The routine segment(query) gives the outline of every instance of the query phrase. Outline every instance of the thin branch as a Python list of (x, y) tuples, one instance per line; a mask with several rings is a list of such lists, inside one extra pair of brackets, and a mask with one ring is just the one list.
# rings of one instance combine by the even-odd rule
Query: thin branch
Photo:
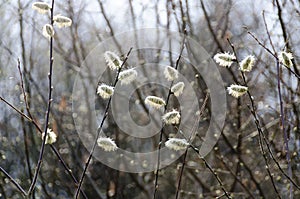
[(224, 193), (224, 197), (225, 196), (229, 199), (231, 199), (231, 196), (230, 195), (226, 190), (223, 183), (222, 182), (217, 173), (210, 165), (206, 160), (206, 159), (199, 154), (199, 149), (194, 146), (191, 143), (190, 146), (197, 154), (199, 158), (203, 161), (205, 165), (210, 171), (214, 176), (218, 182), (221, 188)]
[(243, 188), (249, 195), (251, 198), (255, 199), (255, 197), (251, 191), (242, 181), (239, 176), (238, 176), (233, 172), (224, 159), (224, 158), (225, 157), (221, 156), (217, 158), (221, 160), (223, 164), (230, 173)]
[[(95, 140), (95, 141), (89, 155), (79, 182), (78, 187), (75, 194), (75, 198), (77, 199), (79, 195), (79, 192), (81, 187), (88, 168), (94, 152), (95, 148), (97, 144), (97, 141), (100, 135), (100, 133), (104, 124), (106, 118), (107, 118), (112, 98), (110, 97), (105, 109), (105, 111), (101, 122), (97, 130), (97, 134)], [(125, 58), (118, 71), (113, 85), (115, 87), (118, 81), (119, 74), (121, 70), (125, 64), (128, 59), (129, 56), (132, 50), (132, 48), (131, 47), (127, 54)]]
[(0, 171), (14, 184), (21, 193), (25, 196), (27, 195), (26, 191), (20, 186), (18, 182), (16, 182), (16, 180), (12, 177), (0, 166)]
[(210, 19), (207, 12), (203, 2), (203, 0), (200, 0), (201, 6), (204, 13), (205, 18), (208, 26), (208, 28), (213, 37), (213, 38), (219, 49), (223, 49), (223, 48), (218, 39), (215, 33), (214, 32), (213, 27), (211, 25)]
[[(162, 144), (163, 129), (162, 131), (161, 129), (160, 135), (158, 147), (158, 153), (157, 166), (155, 174), (155, 179), (154, 190), (153, 199), (157, 198), (156, 197), (157, 192), (158, 188), (158, 179), (160, 167), (160, 152)], [(177, 71), (179, 64), (179, 62), (181, 58), (185, 44), (186, 34), (184, 34), (184, 37), (182, 42), (181, 47), (180, 53), (176, 61), (175, 68)], [(172, 82), (169, 89), (168, 94), (166, 101), (165, 108), (164, 106), (164, 111), (166, 112), (169, 100), (172, 93), (171, 90), (172, 84), (173, 86), (173, 80)], [(163, 125), (162, 129), (164, 127)]]
[(182, 162), (182, 165), (180, 170), (179, 177), (176, 189), (175, 199), (178, 199), (181, 185), (183, 173), (185, 167), (187, 155), (188, 153), (188, 149), (186, 149), (184, 155)]
[[(188, 151), (188, 150), (187, 148), (184, 154), (184, 157), (182, 161), (182, 166), (180, 171), (179, 178), (176, 190), (175, 199), (178, 199), (179, 195), (180, 188), (183, 174), (184, 166), (185, 168), (186, 159)], [(203, 114), (209, 98), (209, 93), (207, 93), (205, 97), (204, 101), (200, 109), (199, 119), (200, 118), (201, 118)], [(189, 143), (191, 138), (192, 136), (192, 134), (189, 139)]]
[[(289, 40), (287, 34), (287, 32), (285, 24), (282, 17), (282, 10), (278, 0), (276, 0), (276, 5), (278, 12), (278, 16), (282, 31), (283, 35), (284, 42), (286, 43), (286, 47), (288, 51), (292, 51)], [(298, 75), (300, 75), (299, 71), (298, 70), (296, 65), (295, 60), (292, 60), (294, 68), (295, 73)]]
[(13, 109), (23, 117), (25, 118), (31, 122), (33, 122), (33, 120), (28, 116), (24, 113), (18, 109), (13, 105), (2, 97), (0, 95), (0, 101), (2, 101), (6, 104)]
[[(30, 181), (32, 181), (33, 175), (30, 166), (31, 165), (30, 162), (29, 154), (28, 143), (28, 137), (26, 127), (25, 129), (24, 117), (21, 117), (21, 121), (23, 129), (24, 139), (25, 154), (27, 166), (29, 178), (30, 178)], [(18, 69), (20, 78), (20, 83), (23, 95), (23, 97), (27, 112), (30, 118), (32, 118), (32, 116), (30, 112), (29, 105), (27, 99), (27, 94), (25, 91), (24, 83), (20, 65), (20, 61), (18, 58), (17, 65)], [(35, 198), (34, 193), (33, 191), (33, 198)]]
[[(280, 107), (280, 115), (282, 128), (284, 136), (284, 140), (285, 146), (286, 156), (288, 167), (288, 171), (289, 177), (293, 178), (292, 177), (291, 160), (290, 154), (289, 150), (288, 137), (285, 126), (285, 121), (284, 117), (285, 117), (283, 105), (282, 95), (281, 92), (280, 75), (280, 66), (279, 61), (280, 60), (276, 59), (277, 78), (277, 83), (279, 99)], [(291, 181), (290, 184), (290, 198), (294, 198), (292, 197), (293, 193), (293, 187)]]
[(272, 41), (271, 37), (267, 24), (265, 17), (265, 11), (262, 12), (264, 25), (267, 33), (270, 44), (273, 50), (274, 54), (276, 54), (276, 51)]
[[(46, 112), (45, 121), (45, 125), (43, 139), (42, 145), (40, 151), (39, 158), (35, 172), (31, 185), (28, 191), (28, 195), (30, 195), (34, 189), (36, 184), (38, 175), (40, 171), (43, 157), (46, 141), (48, 125), (50, 113), (51, 104), (52, 100), (52, 89), (53, 91), (52, 82), (53, 62), (54, 61), (53, 56), (53, 37), (50, 37), (50, 44), (49, 48), (50, 52), (49, 59), (49, 70), (48, 79), (49, 83), (48, 92), (48, 104)], [(50, 19), (51, 21), (50, 23), (53, 27), (53, 21), (54, 5), (54, 1), (56, 0), (52, 0), (51, 10)]]
[[(284, 175), (296, 188), (300, 190), (300, 188), (293, 180), (289, 170), (289, 175), (286, 174), (280, 166), (280, 165), (273, 155), (270, 153), (273, 160), (276, 164), (280, 170)], [(268, 52), (276, 59), (276, 66), (279, 67), (279, 60), (276, 54), (272, 53), (270, 49), (269, 49), (259, 41), (257, 37), (255, 37), (252, 33), (248, 31), (248, 34), (252, 36), (257, 42), (260, 46), (261, 46)], [(286, 65), (282, 64), (283, 65), (299, 79), (300, 79), (300, 76), (296, 76), (298, 75), (288, 67)], [(285, 144), (286, 145), (285, 147), (288, 153), (287, 143), (288, 144), (285, 139), (287, 135), (284, 134)], [(280, 89), (280, 77), (277, 77), (278, 81), (279, 81), (279, 85), (278, 89)], [(277, 67), (277, 75), (279, 75), (279, 72)], [(270, 152), (272, 150), (268, 147), (267, 147)], [(282, 121), (282, 113), (281, 115), (281, 123)], [(279, 94), (280, 99), (281, 98), (281, 94)], [(265, 142), (267, 142), (266, 138), (265, 140), (264, 138)], [(281, 108), (280, 106), (280, 112), (281, 110), (282, 112)], [(277, 81), (277, 85), (278, 87), (278, 83)], [(259, 131), (258, 131), (259, 133), (261, 132)], [(279, 104), (281, 105), (281, 103)], [(288, 156), (288, 154), (286, 155)], [(288, 157), (286, 158), (288, 159)], [(289, 161), (288, 162), (289, 164)]]
[[(262, 141), (261, 140), (261, 133), (263, 133), (259, 131), (259, 144), (261, 151), (262, 154), (265, 161), (266, 167), (267, 172), (270, 178), (274, 189), (276, 193), (278, 198), (281, 198), (281, 196), (280, 196), (276, 186), (274, 182), (274, 180), (269, 168), (269, 164), (266, 156)], [(247, 90), (247, 93), (251, 103), (251, 105), (253, 116), (255, 120), (255, 123), (257, 127), (257, 129), (261, 129), (259, 120), (258, 119), (256, 112), (256, 110), (254, 102), (252, 98), (252, 96), (249, 90)], [(227, 40), (231, 47), (236, 57), (237, 58), (237, 52), (236, 54), (235, 48), (233, 44), (234, 43), (231, 43), (230, 39), (227, 39)], [(243, 82), (244, 85), (248, 87), (246, 80), (246, 78), (244, 72), (240, 70), (242, 76)], [(237, 64), (239, 65), (239, 60), (237, 59)]]
[(258, 44), (262, 47), (270, 54), (274, 57), (276, 57), (276, 55), (267, 47), (260, 41), (258, 39), (253, 33), (247, 30), (247, 29), (246, 27), (247, 32), (251, 37), (255, 39)]
[[(260, 41), (258, 39), (252, 32), (248, 31), (246, 32), (262, 47), (270, 54), (276, 59), (278, 59), (277, 55), (275, 54), (267, 47)], [(297, 73), (287, 66), (285, 64), (281, 63), (286, 68), (297, 78), (300, 80), (300, 75), (297, 74)]]

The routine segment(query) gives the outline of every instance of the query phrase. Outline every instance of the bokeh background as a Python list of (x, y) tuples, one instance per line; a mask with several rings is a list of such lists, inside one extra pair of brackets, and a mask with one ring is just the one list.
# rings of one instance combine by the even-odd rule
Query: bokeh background
[[(55, 13), (60, 13), (72, 19), (73, 23), (71, 27), (56, 30), (54, 38), (53, 100), (49, 125), (58, 136), (58, 140), (54, 145), (76, 178), (80, 177), (89, 152), (83, 145), (76, 131), (72, 115), (72, 94), (74, 81), (85, 59), (96, 46), (110, 37), (121, 32), (143, 28), (160, 28), (182, 33), (186, 30), (187, 35), (198, 42), (212, 57), (219, 52), (232, 51), (228, 38), (234, 44), (239, 61), (248, 55), (256, 56), (256, 63), (252, 72), (247, 74), (247, 82), (253, 98), (265, 137), (282, 170), (287, 173), (287, 163), (283, 132), (280, 117), (277, 82), (276, 60), (263, 48), (257, 42), (248, 32), (252, 33), (267, 47), (272, 49), (265, 25), (266, 24), (276, 52), (286, 50), (294, 54), (294, 65), (291, 69), (300, 75), (299, 56), (300, 1), (294, 0), (173, 0), (155, 0), (151, 1), (133, 0), (104, 1), (98, 0), (61, 0), (55, 2)], [(30, 7), (34, 1), (22, 0), (1, 0), (0, 5), (0, 96), (26, 114), (17, 63), (19, 58), (26, 92), (31, 112), (36, 123), (43, 127), (48, 95), (49, 42), (42, 34), (42, 26), (49, 22), (49, 16), (39, 14)], [(221, 136), (214, 148), (205, 158), (215, 170), (226, 188), (235, 198), (274, 198), (275, 193), (274, 184), (282, 199), (290, 196), (289, 190), (290, 182), (279, 169), (268, 152), (266, 156), (274, 182), (272, 182), (267, 172), (264, 158), (260, 149), (258, 132), (248, 106), (250, 102), (247, 96), (237, 99), (227, 95), (227, 109), (225, 125), (220, 127)], [(2, 101), (0, 102), (0, 165), (26, 189), (28, 189), (37, 162), (42, 139), (35, 126)], [(83, 188), (88, 198), (153, 198), (155, 173), (125, 173), (110, 168), (94, 159), (89, 168), (84, 183)], [(280, 78), (285, 119), (285, 126), (289, 139), (289, 152), (291, 157), (292, 179), (300, 185), (299, 163), (300, 138), (300, 81), (284, 67), (280, 69)], [(34, 194), (29, 198), (72, 198), (77, 187), (49, 146), (46, 146), (42, 167)], [(194, 152), (189, 150), (185, 159), (185, 166), (178, 198), (211, 198), (222, 196), (222, 191), (214, 176)], [(157, 198), (164, 199), (174, 198), (183, 161), (182, 156), (174, 163), (159, 172), (159, 185)], [(0, 198), (7, 199), (24, 197), (6, 177), (0, 172)], [(201, 76), (196, 78), (193, 70), (184, 73), (190, 80), (200, 102), (204, 101), (207, 92), (207, 88)], [(224, 88), (237, 81), (243, 82), (236, 63), (230, 68), (218, 67), (224, 81)], [(108, 117), (106, 127), (113, 139), (137, 143), (122, 135), (112, 117)], [(210, 121), (210, 105), (209, 100), (196, 131), (200, 134), (207, 129)], [(149, 120), (147, 109), (141, 111), (132, 107), (132, 116), (140, 125)], [(197, 134), (192, 144), (199, 147), (202, 141)], [(176, 59), (174, 55), (169, 57), (168, 64), (174, 66)], [(155, 93), (153, 84), (144, 88), (149, 93)], [(300, 198), (300, 191), (294, 187), (293, 198)], [(97, 105), (97, 109), (102, 110), (105, 106), (105, 101), (100, 101)], [(113, 80), (113, 75), (108, 71), (106, 81)], [(132, 105), (139, 95), (132, 96)], [(173, 106), (178, 106), (176, 99), (172, 99)], [(153, 143), (159, 143), (156, 136)], [(143, 145), (148, 142), (138, 142)]]

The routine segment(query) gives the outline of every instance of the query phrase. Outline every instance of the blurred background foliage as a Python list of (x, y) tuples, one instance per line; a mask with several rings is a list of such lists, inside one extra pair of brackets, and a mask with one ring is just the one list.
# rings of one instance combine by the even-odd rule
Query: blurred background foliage
[[(300, 2), (295, 0), (253, 0), (181, 0), (156, 0), (152, 1), (132, 0), (104, 1), (98, 0), (64, 0), (55, 2), (55, 12), (60, 13), (72, 19), (73, 23), (71, 27), (57, 31), (54, 38), (54, 68), (53, 75), (54, 89), (51, 113), (50, 126), (58, 136), (58, 140), (54, 145), (70, 168), (77, 179), (79, 178), (89, 153), (81, 142), (76, 132), (72, 116), (72, 87), (76, 76), (86, 56), (101, 42), (115, 34), (130, 30), (147, 27), (168, 29), (182, 33), (185, 27), (188, 36), (200, 43), (212, 57), (218, 52), (232, 51), (227, 38), (234, 43), (239, 60), (250, 54), (256, 55), (257, 60), (253, 71), (246, 76), (265, 135), (270, 143), (271, 148), (283, 170), (287, 170), (282, 129), (280, 118), (275, 61), (246, 31), (251, 32), (265, 45), (271, 49), (263, 20), (263, 11), (276, 52), (286, 49), (293, 53), (296, 66), (292, 69), (299, 74), (299, 54)], [(20, 59), (22, 72), (31, 112), (36, 122), (43, 127), (47, 101), (49, 44), (42, 34), (42, 26), (49, 21), (49, 16), (39, 14), (31, 9), (32, 0), (1, 0), (0, 8), (0, 96), (22, 111), (26, 112), (16, 60)], [(227, 191), (237, 198), (274, 198), (275, 191), (269, 178), (258, 142), (258, 133), (252, 116), (247, 105), (251, 102), (246, 98), (236, 99), (228, 95), (226, 120), (220, 140), (206, 158), (219, 175)], [(33, 125), (0, 100), (0, 166), (8, 172), (27, 190), (37, 161), (41, 142), (41, 137)], [(155, 174), (152, 172), (135, 174), (116, 171), (94, 160), (89, 168), (83, 187), (88, 198), (153, 198)], [(293, 178), (299, 185), (300, 115), (300, 81), (283, 68), (280, 80), (282, 84), (282, 96), (284, 104), (285, 122), (289, 140)], [(72, 198), (77, 188), (51, 149), (47, 145), (44, 157), (43, 164), (33, 198)], [(193, 152), (188, 152), (179, 198), (211, 198), (223, 195), (220, 187), (212, 174)], [(182, 165), (182, 157), (177, 161), (159, 172), (159, 181), (158, 198), (163, 199), (174, 198), (180, 169)], [(290, 184), (267, 154), (271, 172), (274, 177), (276, 186), (282, 198), (287, 198)], [(21, 194), (1, 172), (0, 175), (0, 198), (22, 198)], [(237, 66), (228, 69), (219, 67), (224, 83), (224, 89), (236, 80), (241, 80)], [(199, 132), (207, 128), (210, 118), (208, 105), (199, 127)], [(200, 90), (206, 89), (201, 77), (196, 87)], [(108, 119), (109, 128), (116, 128), (113, 119)], [(294, 198), (300, 197), (300, 190), (294, 189)], [(200, 143), (201, 138), (196, 138), (194, 144)], [(200, 93), (199, 98), (204, 99), (205, 93)]]

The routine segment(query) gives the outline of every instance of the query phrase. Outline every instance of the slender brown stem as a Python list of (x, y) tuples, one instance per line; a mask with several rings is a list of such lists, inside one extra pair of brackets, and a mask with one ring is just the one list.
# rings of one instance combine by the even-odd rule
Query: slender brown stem
[(25, 104), (26, 109), (28, 114), (31, 119), (32, 117), (30, 110), (29, 105), (27, 98), (27, 94), (25, 90), (24, 82), (22, 73), (20, 65), (20, 61), (18, 58), (17, 65), (18, 69), (20, 78), (20, 83), (23, 95), (23, 97)]
[(188, 153), (188, 149), (186, 149), (184, 155), (181, 168), (180, 170), (178, 182), (176, 190), (175, 199), (178, 199), (181, 185), (183, 173), (185, 167), (187, 155)]
[(0, 171), (14, 184), (21, 193), (25, 196), (27, 195), (26, 191), (20, 186), (18, 182), (16, 182), (16, 180), (11, 176), (0, 166)]
[(220, 156), (217, 156), (219, 157), (217, 158), (221, 160), (223, 164), (230, 173), (243, 188), (249, 195), (251, 198), (255, 199), (255, 197), (252, 192), (242, 181), (239, 176), (238, 176), (232, 171), (230, 167), (226, 162), (229, 162), (224, 160), (224, 157)]
[[(180, 172), (177, 186), (176, 190), (175, 199), (178, 199), (179, 195), (179, 193), (181, 185), (182, 178), (185, 165), (188, 151), (188, 149), (186, 149), (182, 162), (182, 166)], [(209, 93), (207, 93), (203, 103), (200, 109), (199, 119), (200, 118), (201, 118), (203, 114), (209, 98)], [(188, 142), (192, 141), (191, 140), (192, 135), (191, 135)]]
[(197, 154), (199, 158), (203, 161), (205, 165), (210, 171), (214, 176), (218, 182), (224, 194), (227, 198), (231, 199), (231, 196), (230, 195), (226, 190), (223, 183), (222, 182), (217, 173), (206, 160), (206, 159), (199, 154), (199, 149), (194, 146), (191, 143), (190, 146)]
[[(105, 109), (103, 117), (101, 122), (97, 130), (97, 134), (95, 140), (95, 141), (89, 155), (79, 182), (78, 187), (75, 194), (75, 198), (77, 199), (79, 195), (79, 192), (81, 187), (88, 168), (94, 152), (95, 148), (97, 144), (97, 141), (100, 135), (100, 133), (104, 124), (106, 118), (107, 118), (112, 98), (110, 97)], [(131, 47), (127, 54), (125, 58), (118, 71), (113, 85), (115, 87), (118, 81), (119, 74), (121, 70), (125, 64), (128, 59), (129, 56), (132, 50), (132, 48)]]
[[(273, 176), (270, 171), (269, 164), (266, 155), (261, 138), (261, 133), (263, 133), (259, 131), (259, 145), (266, 165), (266, 169), (269, 176), (271, 180), (271, 182), (278, 198), (282, 198), (281, 197), (274, 182), (275, 182)], [(254, 102), (251, 94), (249, 90), (247, 90), (247, 93), (251, 103), (252, 113), (255, 120), (256, 125), (258, 130), (261, 129), (259, 120), (258, 119)], [(240, 70), (243, 81), (243, 84), (248, 87), (245, 75), (243, 71), (241, 71)], [(234, 45), (231, 43), (230, 39), (227, 39), (236, 57), (237, 58), (237, 55)], [(239, 60), (237, 59), (237, 63), (239, 66)]]
[(272, 41), (271, 37), (267, 24), (265, 17), (265, 11), (262, 12), (264, 25), (268, 36), (269, 41), (275, 55), (276, 51), (274, 45)]
[[(288, 171), (289, 177), (293, 178), (292, 177), (291, 159), (290, 154), (288, 141), (288, 137), (285, 125), (285, 121), (284, 117), (285, 117), (283, 105), (283, 103), (281, 91), (280, 74), (280, 66), (279, 61), (280, 60), (276, 59), (277, 77), (277, 83), (279, 99), (280, 107), (280, 115), (282, 128), (284, 136), (285, 147), (287, 164), (288, 164)], [(293, 187), (291, 181), (290, 184), (290, 198), (293, 198)]]
[(211, 24), (210, 19), (206, 10), (205, 6), (203, 2), (203, 0), (200, 0), (201, 6), (204, 13), (205, 18), (208, 26), (208, 28), (213, 37), (214, 40), (217, 45), (217, 46), (219, 49), (223, 49), (223, 48), (216, 35), (214, 32), (213, 28)]
[[(41, 147), (38, 161), (34, 176), (30, 187), (28, 191), (28, 195), (30, 195), (34, 189), (37, 181), (37, 178), (41, 168), (43, 157), (46, 141), (48, 125), (52, 100), (52, 89), (53, 91), (52, 83), (53, 63), (54, 59), (53, 58), (53, 37), (51, 37), (50, 40), (50, 44), (49, 48), (50, 52), (49, 59), (49, 69), (48, 80), (49, 84), (48, 91), (48, 104), (46, 112), (45, 121), (45, 125), (43, 139), (42, 145)], [(54, 4), (55, 0), (52, 0), (50, 18), (51, 22), (50, 23), (53, 27), (53, 18)]]
[[(262, 47), (270, 54), (276, 59), (278, 59), (277, 55), (274, 53), (260, 41), (259, 40), (252, 32), (248, 31), (246, 32)], [(296, 78), (300, 79), (300, 75), (297, 74), (297, 73), (287, 66), (285, 64), (281, 63), (284, 67), (285, 65), (285, 69), (286, 67), (288, 71), (289, 69), (289, 73), (290, 71)]]
[[(160, 167), (160, 152), (162, 144), (163, 129), (164, 125), (161, 130), (160, 135), (158, 147), (158, 153), (157, 166), (155, 174), (155, 179), (154, 190), (153, 199), (157, 198), (156, 197), (157, 192), (158, 188), (158, 179)], [(176, 61), (175, 68), (177, 71), (179, 64), (179, 62), (181, 58), (183, 51), (185, 43), (186, 35), (184, 35), (183, 41), (181, 47), (180, 53)], [(168, 110), (167, 109), (168, 104), (171, 94), (172, 94), (171, 89), (173, 82), (172, 82), (169, 88), (168, 95), (166, 101), (165, 108), (164, 106), (164, 111)]]
[(27, 119), (28, 121), (33, 122), (33, 120), (28, 116), (24, 113), (18, 109), (13, 105), (2, 97), (0, 95), (0, 101), (2, 101), (17, 112), (19, 114), (23, 117)]
[[(0, 101), (2, 101), (14, 110), (24, 118), (28, 120), (30, 122), (35, 126), (39, 133), (43, 133), (42, 129), (39, 126), (34, 120), (30, 118), (18, 109), (13, 105), (6, 100), (0, 96)], [(77, 184), (78, 182), (76, 178), (73, 174), (71, 169), (68, 167), (66, 163), (60, 155), (58, 151), (55, 146), (51, 144), (50, 146), (52, 150), (56, 155), (63, 166), (65, 170), (70, 176), (72, 178), (73, 182)], [(87, 198), (86, 194), (81, 190), (80, 190), (85, 199), (86, 198)]]
[[(282, 99), (280, 85), (281, 84), (280, 79), (280, 73), (279, 66), (280, 68), (279, 60), (277, 56), (277, 54), (271, 52), (271, 50), (269, 49), (259, 41), (257, 37), (255, 37), (252, 33), (248, 31), (248, 34), (252, 36), (257, 42), (260, 46), (261, 46), (274, 57), (276, 61), (277, 77), (277, 83), (280, 106), (280, 116), (281, 122), (283, 126), (284, 127), (284, 116), (284, 112), (282, 104)], [(288, 139), (287, 134), (285, 128), (284, 128), (283, 128), (284, 135), (285, 149), (287, 154), (286, 159), (287, 157), (288, 168), (288, 172), (289, 174), (287, 175), (280, 166), (280, 165), (275, 158), (274, 159), (271, 152), (271, 156), (274, 161), (279, 168), (280, 170), (290, 182), (292, 184), (298, 189), (300, 188), (293, 180), (292, 177), (292, 172), (290, 162), (290, 157), (288, 145)], [(300, 75), (299, 77), (296, 72), (292, 71), (290, 68), (283, 64), (281, 65), (283, 65), (299, 79), (300, 79)], [(268, 148), (269, 152), (270, 151), (272, 150)], [(290, 196), (292, 195), (290, 191)], [(292, 186), (291, 187), (292, 190)]]
[[(21, 121), (23, 129), (24, 140), (25, 154), (27, 166), (29, 178), (31, 182), (33, 179), (33, 175), (31, 170), (28, 145), (28, 137), (27, 132), (24, 121), (24, 117), (21, 117)], [(27, 112), (30, 118), (32, 118), (32, 116), (30, 112), (29, 105), (27, 99), (27, 94), (25, 91), (24, 83), (23, 78), (23, 77), (20, 65), (20, 61), (18, 58), (17, 65), (18, 69), (20, 78), (20, 83), (24, 101)], [(35, 198), (34, 193), (33, 191), (32, 197)]]

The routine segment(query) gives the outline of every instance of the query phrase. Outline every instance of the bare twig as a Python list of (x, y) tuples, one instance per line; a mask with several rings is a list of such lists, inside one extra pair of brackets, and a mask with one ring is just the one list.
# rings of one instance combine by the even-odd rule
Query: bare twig
[(218, 182), (224, 194), (223, 195), (227, 197), (229, 199), (231, 199), (232, 198), (228, 192), (226, 190), (223, 183), (222, 182), (217, 173), (206, 160), (206, 159), (199, 154), (199, 149), (194, 146), (191, 143), (190, 146), (197, 154), (199, 158), (203, 161), (205, 165), (210, 171), (214, 176)]
[(240, 177), (235, 174), (231, 169), (224, 159), (224, 158), (225, 157), (221, 156), (217, 158), (221, 160), (223, 164), (230, 173), (243, 188), (249, 195), (251, 198), (255, 199), (255, 197), (249, 188), (241, 181)]
[(0, 166), (0, 171), (14, 184), (21, 193), (25, 196), (27, 195), (26, 191), (20, 186), (18, 182), (16, 182), (16, 180), (11, 176)]
[[(287, 163), (288, 165), (288, 169), (289, 177), (293, 178), (292, 177), (291, 160), (290, 156), (288, 140), (288, 137), (285, 125), (285, 118), (284, 120), (285, 115), (283, 107), (283, 103), (281, 91), (280, 76), (280, 66), (279, 61), (280, 60), (276, 59), (277, 77), (277, 83), (279, 99), (280, 107), (280, 114), (282, 129), (283, 130), (285, 146)], [(291, 181), (290, 184), (290, 198), (292, 199), (293, 197), (292, 198), (293, 192), (292, 194), (293, 188)]]
[(0, 95), (0, 101), (2, 101), (6, 104), (13, 109), (23, 117), (25, 118), (31, 122), (33, 122), (33, 120), (28, 116), (24, 113), (18, 109), (13, 105), (2, 97)]
[(210, 19), (206, 10), (205, 6), (203, 2), (203, 0), (200, 0), (201, 6), (204, 13), (205, 18), (210, 32), (212, 35), (214, 40), (217, 45), (217, 46), (219, 49), (223, 49), (223, 48), (216, 35), (214, 32), (213, 28), (211, 24)]
[[(23, 127), (24, 141), (25, 152), (27, 167), (30, 180), (31, 182), (33, 175), (30, 166), (31, 165), (30, 162), (29, 154), (28, 143), (28, 137), (26, 127), (25, 129), (24, 117), (21, 117), (21, 122)], [(24, 101), (27, 112), (30, 118), (32, 118), (32, 114), (31, 116), (29, 105), (27, 99), (27, 94), (25, 91), (24, 83), (23, 78), (23, 77), (20, 65), (20, 61), (18, 58), (17, 65), (20, 77), (20, 83)], [(33, 191), (33, 198), (35, 198), (34, 193)]]
[(271, 37), (267, 24), (265, 17), (265, 11), (262, 12), (264, 25), (268, 36), (269, 41), (275, 55), (276, 51), (274, 45), (272, 41)]
[[(182, 162), (182, 164), (180, 172), (177, 186), (176, 190), (175, 199), (178, 199), (179, 195), (183, 173), (186, 161), (187, 153), (188, 153), (188, 149), (186, 149)], [(199, 119), (200, 118), (201, 118), (203, 114), (209, 98), (209, 93), (207, 93), (203, 103), (200, 109)], [(191, 135), (188, 142), (192, 141), (190, 140), (192, 136), (193, 135)]]

